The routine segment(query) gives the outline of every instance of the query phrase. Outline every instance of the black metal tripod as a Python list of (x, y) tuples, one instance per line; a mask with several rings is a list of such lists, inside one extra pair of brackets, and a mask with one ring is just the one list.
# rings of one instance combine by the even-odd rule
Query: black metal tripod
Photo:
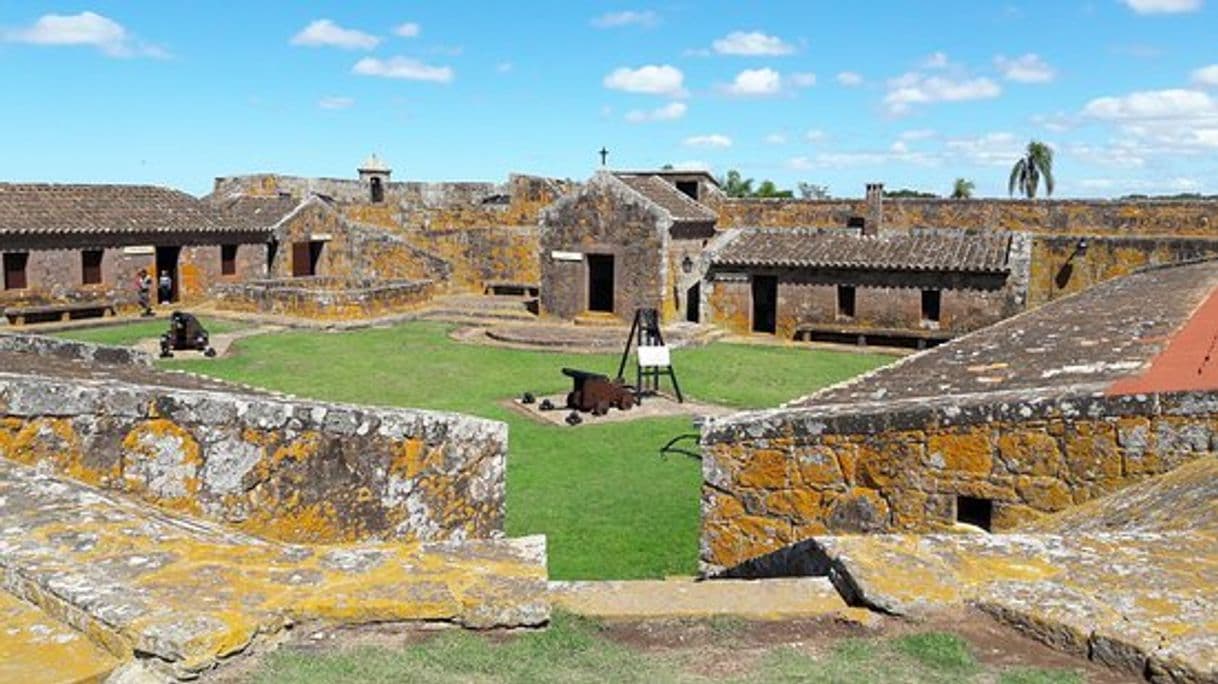
[[(636, 311), (617, 373), (617, 379), (624, 379), (624, 373), (632, 348), (665, 346), (659, 323), (659, 314), (656, 309), (639, 307)], [(637, 378), (635, 388), (636, 397), (640, 399), (645, 396), (654, 396), (658, 394), (662, 375), (670, 378), (678, 402), (683, 404), (683, 398), (675, 372), (670, 363), (664, 366), (643, 366), (641, 362), (636, 364)]]

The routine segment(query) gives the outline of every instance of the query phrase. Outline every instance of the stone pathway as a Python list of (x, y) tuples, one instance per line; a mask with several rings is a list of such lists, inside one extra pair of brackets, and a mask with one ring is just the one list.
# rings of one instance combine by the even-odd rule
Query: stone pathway
[(77, 631), (54, 620), (41, 610), (8, 594), (0, 592), (0, 681), (25, 684), (61, 684), (65, 682), (92, 682), (104, 680), (120, 663), (118, 659)]
[[(680, 403), (664, 395), (644, 397), (643, 403), (625, 411), (613, 409), (603, 416), (595, 416), (590, 413), (580, 413), (582, 423), (574, 427), (609, 423), (618, 423), (660, 417), (689, 416), (695, 419), (728, 415), (738, 413), (739, 409), (691, 401)], [(572, 412), (566, 408), (566, 393), (538, 396), (533, 404), (523, 404), (519, 398), (502, 402), (504, 406), (542, 423), (567, 427), (565, 419)], [(548, 400), (557, 408), (543, 412), (539, 407), (544, 400)], [(697, 440), (683, 444), (688, 449), (697, 451)], [(696, 429), (691, 429), (691, 434), (696, 433)]]
[(43, 608), (48, 614), (91, 636), (116, 658), (127, 660), (135, 654), (177, 676), (189, 676), (260, 643), (273, 643), (283, 628), (300, 621), (322, 621), (341, 625), (405, 621), (444, 621), (475, 628), (538, 625), (549, 619), (544, 539), (537, 537), (513, 540), (416, 544), (375, 543), (326, 546), (303, 546), (268, 542), (190, 518), (175, 516), (111, 497), (95, 489), (37, 473), (35, 469), (0, 459), (0, 588)]
[(827, 578), (781, 578), (762, 580), (710, 580), (698, 582), (690, 580), (658, 580), (579, 582), (550, 582), (553, 605), (577, 614), (604, 619), (620, 620), (734, 618), (753, 620), (783, 620), (822, 617), (831, 617), (852, 623), (869, 624), (879, 616), (867, 610), (849, 607)]

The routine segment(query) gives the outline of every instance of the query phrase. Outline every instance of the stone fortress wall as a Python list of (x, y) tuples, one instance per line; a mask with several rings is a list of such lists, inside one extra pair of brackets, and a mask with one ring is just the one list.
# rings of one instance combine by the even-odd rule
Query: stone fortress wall
[[(109, 348), (37, 338), (20, 344), (0, 335), (0, 350), (35, 355), (28, 370), (6, 367), (0, 374), (0, 458), (47, 468), (87, 484), (122, 493), (163, 508), (219, 521), (256, 535), (289, 542), (327, 543), (376, 539), (407, 541), (460, 540), (503, 536), (507, 427), (500, 422), (437, 412), (372, 408), (292, 399), (150, 369), (145, 358), (114, 354)], [(87, 371), (64, 365), (92, 359)]]
[(955, 525), (959, 495), (993, 501), (993, 530), (1002, 532), (1101, 496), (1218, 450), (1218, 393), (1172, 393), (1110, 397), (1081, 391), (1048, 398), (1027, 393), (1010, 392), (979, 396), (965, 403), (954, 399), (788, 409), (742, 415), (715, 423), (702, 434), (703, 468), (701, 567), (708, 572), (729, 568), (816, 535), (852, 533), (931, 532), (948, 530)]

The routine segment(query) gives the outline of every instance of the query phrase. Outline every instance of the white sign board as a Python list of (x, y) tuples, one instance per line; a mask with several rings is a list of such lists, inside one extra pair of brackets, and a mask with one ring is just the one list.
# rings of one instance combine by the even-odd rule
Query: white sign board
[(155, 254), (155, 246), (129, 246), (123, 248), (123, 253), (126, 255), (148, 255)]
[(311, 235), (311, 241), (331, 241), (334, 239), (332, 234), (328, 233), (316, 233)]
[(552, 251), (551, 256), (554, 261), (582, 261), (583, 257), (583, 254), (579, 252), (557, 251)]
[(667, 346), (662, 345), (660, 346), (640, 346), (638, 349), (638, 363), (641, 368), (663, 368), (671, 366), (670, 351)]

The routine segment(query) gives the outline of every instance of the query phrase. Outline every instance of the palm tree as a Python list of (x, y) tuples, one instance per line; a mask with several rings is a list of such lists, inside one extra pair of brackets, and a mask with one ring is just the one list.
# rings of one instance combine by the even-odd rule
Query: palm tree
[(976, 185), (970, 180), (963, 178), (957, 178), (954, 183), (951, 199), (971, 199)]
[(1034, 199), (1042, 176), (1045, 182), (1046, 194), (1051, 196), (1054, 188), (1054, 181), (1052, 173), (1053, 157), (1053, 150), (1047, 145), (1039, 141), (1033, 140), (1028, 144), (1025, 155), (1014, 164), (1009, 179), (1009, 194), (1013, 195), (1017, 190), (1030, 199)]

